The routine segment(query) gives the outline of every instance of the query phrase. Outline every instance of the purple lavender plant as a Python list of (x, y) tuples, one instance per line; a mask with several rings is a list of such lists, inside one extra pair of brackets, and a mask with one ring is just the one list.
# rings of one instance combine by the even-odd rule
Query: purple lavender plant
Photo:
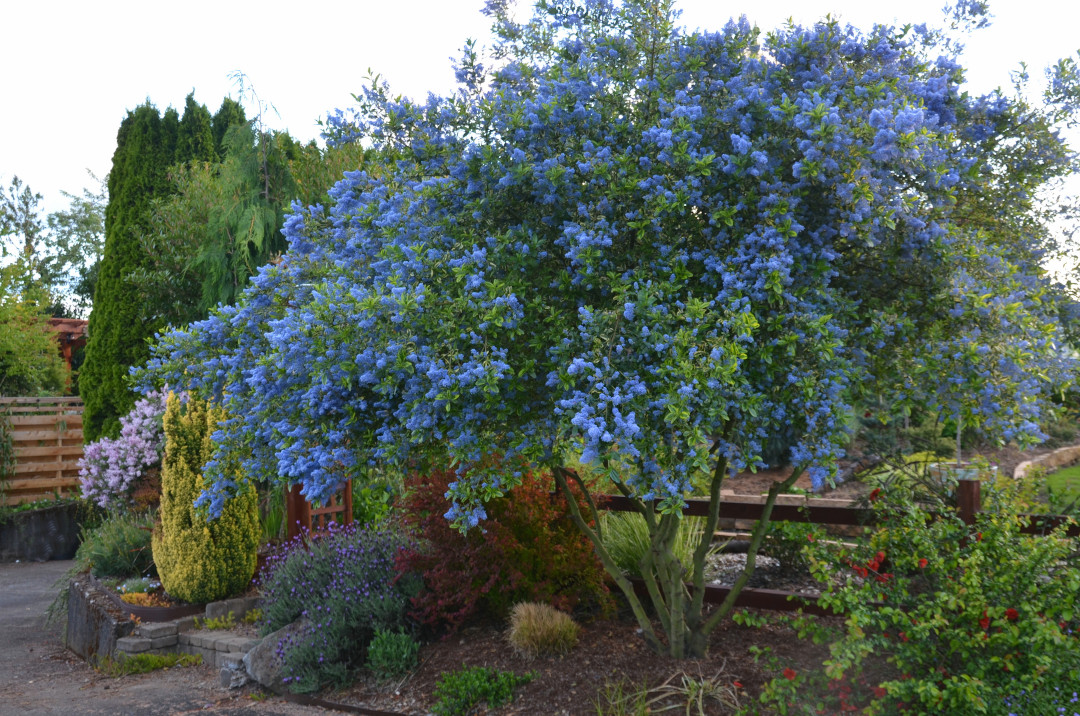
[(83, 497), (106, 509), (117, 509), (130, 506), (132, 493), (139, 478), (150, 468), (160, 463), (163, 449), (164, 437), (162, 422), (168, 389), (150, 392), (134, 404), (133, 409), (120, 420), (121, 430), (118, 439), (102, 438), (87, 445), (80, 461), (80, 481)]
[(286, 682), (294, 692), (315, 691), (328, 684), (344, 684), (354, 669), (361, 666), (364, 649), (377, 629), (392, 629), (404, 625), (409, 581), (400, 579), (395, 565), (397, 553), (407, 539), (387, 528), (359, 528), (354, 524), (341, 528), (332, 528), (329, 534), (315, 540), (305, 535), (290, 541), (271, 557), (258, 581), (263, 597), (263, 618), (260, 633), (267, 634), (300, 619), (306, 628), (279, 642), (277, 652), (285, 666)]

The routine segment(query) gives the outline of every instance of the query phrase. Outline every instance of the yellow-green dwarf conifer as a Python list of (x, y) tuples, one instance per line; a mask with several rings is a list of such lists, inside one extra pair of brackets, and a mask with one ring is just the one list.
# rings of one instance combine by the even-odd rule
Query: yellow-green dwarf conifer
[(234, 497), (226, 502), (221, 515), (209, 521), (204, 511), (193, 504), (203, 488), (202, 468), (211, 455), (212, 447), (211, 435), (217, 422), (224, 418), (224, 412), (195, 399), (182, 403), (175, 394), (169, 397), (164, 417), (165, 447), (162, 470), (161, 524), (153, 536), (153, 555), (161, 581), (167, 592), (175, 598), (194, 603), (208, 602), (235, 594), (247, 586), (254, 573), (259, 536), (256, 490), (252, 486), (242, 487)]

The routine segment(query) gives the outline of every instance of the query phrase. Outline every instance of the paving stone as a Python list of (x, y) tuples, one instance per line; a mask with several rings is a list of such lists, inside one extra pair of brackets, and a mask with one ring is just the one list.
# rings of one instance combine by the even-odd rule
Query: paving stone
[(129, 636), (117, 639), (116, 644), (117, 650), (132, 654), (145, 652), (151, 648), (151, 640), (146, 638)]
[(195, 618), (193, 615), (176, 620), (175, 623), (178, 633), (181, 633), (195, 630), (195, 626), (194, 622)]
[(167, 647), (175, 647), (178, 642), (178, 636), (174, 634), (151, 639), (151, 648), (156, 649), (163, 649)]
[(141, 636), (153, 639), (169, 636), (175, 636), (177, 633), (177, 625), (173, 622), (165, 622), (161, 623), (153, 623), (143, 624), (139, 626), (138, 631)]

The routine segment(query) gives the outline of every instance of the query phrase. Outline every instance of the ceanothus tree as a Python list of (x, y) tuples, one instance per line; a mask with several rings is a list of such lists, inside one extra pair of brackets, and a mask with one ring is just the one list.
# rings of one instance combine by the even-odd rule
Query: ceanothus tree
[[(864, 35), (831, 22), (761, 36), (743, 19), (713, 33), (679, 31), (666, 2), (542, 2), (532, 22), (515, 26), (502, 3), (489, 5), (501, 40), (487, 69), (470, 44), (458, 68), (459, 93), (418, 103), (393, 98), (374, 84), (353, 113), (336, 112), (327, 124), (332, 142), (367, 140), (382, 156), (381, 171), (348, 172), (332, 191), (330, 206), (297, 207), (284, 228), (290, 248), (278, 264), (264, 267), (238, 304), (161, 337), (140, 380), (167, 383), (222, 402), (230, 416), (215, 434), (217, 462), (240, 458), (249, 474), (301, 484), (308, 499), (320, 499), (375, 465), (456, 465), (449, 518), (466, 530), (485, 519), (484, 502), (511, 487), (526, 468), (550, 470), (563, 493), (582, 479), (566, 466), (579, 459), (637, 505), (653, 541), (641, 570), (667, 644), (652, 627), (645, 604), (608, 556), (591, 499), (570, 509), (631, 604), (649, 645), (678, 657), (704, 654), (709, 633), (729, 612), (752, 571), (776, 496), (806, 469), (817, 485), (828, 478), (845, 442), (849, 403), (870, 389), (904, 400), (953, 405), (975, 423), (1019, 441), (1035, 441), (1046, 391), (1068, 378), (1073, 367), (1056, 342), (1057, 322), (1038, 297), (1052, 289), (1037, 271), (1025, 274), (976, 230), (953, 221), (958, 191), (978, 192), (980, 173), (957, 126), (958, 109), (973, 101), (958, 93), (959, 67), (946, 56), (935, 60), (906, 34), (881, 26)], [(710, 612), (703, 607), (704, 565), (726, 475), (760, 466), (763, 439), (786, 435), (794, 473), (770, 490), (745, 569), (726, 603)], [(709, 496), (711, 512), (691, 565), (681, 564), (670, 550), (686, 498), (695, 492)], [(235, 485), (211, 463), (205, 472), (214, 482), (200, 499), (216, 511)], [(1014, 339), (1029, 339), (1020, 351), (1005, 350)], [(974, 393), (955, 388), (976, 379)]]

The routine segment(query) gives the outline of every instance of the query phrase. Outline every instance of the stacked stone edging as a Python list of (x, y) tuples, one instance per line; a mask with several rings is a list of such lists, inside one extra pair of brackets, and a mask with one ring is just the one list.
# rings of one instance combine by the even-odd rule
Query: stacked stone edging
[(1020, 463), (1015, 469), (1013, 475), (1014, 479), (1023, 479), (1034, 467), (1043, 468), (1048, 472), (1080, 462), (1080, 445), (1072, 445), (1055, 450), (1045, 455), (1036, 457), (1031, 460)]

